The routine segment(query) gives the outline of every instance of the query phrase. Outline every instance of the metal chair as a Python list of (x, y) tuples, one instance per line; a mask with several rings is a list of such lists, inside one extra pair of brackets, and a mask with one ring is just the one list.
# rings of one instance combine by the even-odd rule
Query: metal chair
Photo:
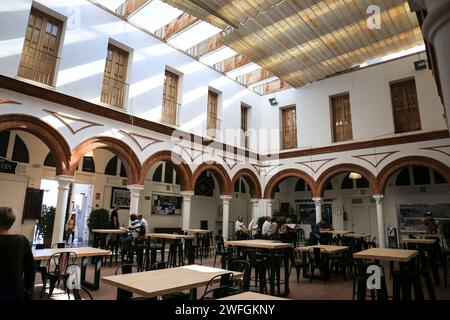
[[(205, 288), (205, 290), (200, 300), (213, 299), (217, 299), (225, 297), (229, 295), (231, 290), (233, 286), (233, 274), (234, 273), (231, 272), (217, 275), (210, 279)], [(219, 287), (211, 289), (212, 285), (219, 280)], [(212, 295), (211, 298), (207, 296)]]
[[(52, 255), (48, 261), (47, 266), (47, 270), (45, 274), (45, 280), (40, 296), (42, 297), (44, 290), (45, 292), (47, 280), (51, 281), (50, 282), (49, 294), (48, 299), (50, 299), (57, 284), (59, 287), (59, 283), (62, 279), (63, 281), (64, 288), (68, 295), (69, 299), (71, 298), (67, 289), (67, 281), (70, 275), (67, 271), (69, 266), (77, 264), (76, 263), (77, 256), (75, 252), (66, 251), (64, 252), (56, 253)], [(54, 270), (50, 272), (50, 268), (53, 264)]]

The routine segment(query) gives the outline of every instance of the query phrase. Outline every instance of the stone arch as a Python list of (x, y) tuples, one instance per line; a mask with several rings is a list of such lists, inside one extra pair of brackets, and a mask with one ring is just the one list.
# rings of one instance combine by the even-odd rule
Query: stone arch
[(181, 191), (193, 191), (193, 185), (191, 184), (192, 178), (192, 173), (189, 167), (182, 158), (179, 154), (169, 151), (159, 151), (151, 156), (143, 163), (140, 178), (139, 183), (143, 185), (148, 172), (157, 162), (162, 161), (171, 162), (180, 178)]
[(37, 137), (42, 140), (54, 155), (56, 162), (56, 175), (67, 175), (70, 164), (71, 152), (70, 146), (61, 134), (55, 129), (43, 121), (35, 117), (21, 114), (9, 114), (7, 115), (0, 116), (0, 131), (13, 130), (25, 131)]
[(238, 180), (240, 177), (244, 178), (249, 185), (250, 186), (250, 190), (251, 198), (254, 199), (258, 199), (262, 197), (262, 189), (259, 181), (257, 177), (254, 172), (247, 168), (246, 168), (239, 170), (234, 176), (231, 182), (231, 188), (233, 188), (235, 184)]
[(264, 198), (269, 199), (273, 198), (274, 192), (275, 187), (283, 180), (290, 177), (295, 177), (300, 178), (306, 181), (310, 187), (314, 196), (316, 188), (316, 184), (313, 178), (305, 172), (298, 169), (287, 169), (282, 171), (281, 171), (272, 177), (267, 184), (265, 188), (264, 194)]
[(321, 174), (317, 181), (317, 190), (316, 197), (322, 197), (324, 193), (327, 182), (333, 177), (338, 174), (348, 172), (355, 172), (361, 174), (364, 178), (368, 180), (371, 188), (372, 194), (380, 194), (378, 188), (378, 182), (376, 178), (370, 171), (363, 167), (359, 165), (355, 164), (350, 164), (344, 163), (331, 167)]
[(395, 160), (384, 167), (381, 171), (378, 176), (378, 189), (382, 195), (385, 191), (386, 185), (389, 179), (393, 174), (402, 169), (406, 167), (415, 166), (421, 166), (432, 169), (442, 175), (449, 185), (450, 187), (450, 168), (443, 163), (437, 160), (431, 158), (420, 156), (408, 156)]
[(213, 164), (201, 163), (193, 173), (192, 182), (192, 186), (194, 189), (197, 180), (201, 173), (207, 170), (213, 172), (218, 182), (221, 194), (222, 195), (231, 195), (232, 191), (232, 186), (231, 181), (226, 171), (222, 165), (215, 163)]
[(105, 149), (117, 155), (125, 167), (128, 178), (128, 184), (138, 184), (140, 180), (140, 175), (141, 169), (140, 162), (136, 155), (130, 147), (122, 141), (111, 137), (93, 137), (81, 143), (73, 150), (70, 165), (70, 169), (71, 175), (73, 175), (80, 161), (87, 152), (97, 149)]

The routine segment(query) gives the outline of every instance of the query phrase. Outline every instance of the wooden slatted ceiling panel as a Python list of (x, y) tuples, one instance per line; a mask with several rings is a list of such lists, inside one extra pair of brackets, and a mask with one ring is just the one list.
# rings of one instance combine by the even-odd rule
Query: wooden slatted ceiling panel
[[(214, 13), (224, 21), (230, 22), (238, 27), (229, 29), (223, 39), (225, 44), (264, 68), (271, 70), (274, 74), (292, 85), (297, 87), (326, 77), (379, 57), (423, 44), (423, 40), (416, 17), (410, 10), (406, 0), (291, 0), (287, 1), (269, 0), (184, 0), (184, 6), (200, 8), (209, 14)], [(381, 29), (371, 30), (367, 28), (367, 8), (371, 5), (378, 5), (381, 10)], [(173, 4), (180, 0), (166, 0), (166, 2)]]
[(147, 4), (153, 0), (126, 0), (123, 4), (116, 9), (116, 13), (120, 14), (121, 15), (125, 18), (127, 18), (138, 10), (145, 6)]
[(160, 35), (161, 39), (167, 40), (177, 34), (188, 28), (200, 20), (196, 17), (186, 13), (183, 13), (175, 19), (160, 29), (155, 32), (155, 34)]

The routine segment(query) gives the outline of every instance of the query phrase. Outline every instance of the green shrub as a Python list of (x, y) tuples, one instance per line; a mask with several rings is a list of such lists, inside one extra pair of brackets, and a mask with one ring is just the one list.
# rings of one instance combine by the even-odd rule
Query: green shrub
[(92, 210), (92, 211), (88, 220), (87, 219), (87, 224), (90, 231), (94, 229), (109, 229), (111, 228), (110, 217), (109, 211), (106, 209), (100, 208), (102, 209), (96, 209)]
[(53, 232), (54, 222), (55, 218), (56, 208), (52, 206), (51, 207), (43, 206), (41, 217), (38, 222), (39, 234), (44, 237), (51, 237)]

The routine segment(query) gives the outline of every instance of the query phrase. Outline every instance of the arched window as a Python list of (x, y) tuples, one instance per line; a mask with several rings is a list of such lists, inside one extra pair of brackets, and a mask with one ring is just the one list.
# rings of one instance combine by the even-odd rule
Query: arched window
[(172, 163), (168, 162), (165, 162), (165, 167), (164, 182), (168, 184), (173, 184), (174, 169)]
[(213, 195), (215, 186), (214, 185), (214, 180), (211, 175), (208, 171), (204, 171), (198, 178), (195, 187), (194, 193), (195, 195), (212, 197)]
[(83, 158), (82, 171), (85, 172), (95, 173), (95, 163), (93, 157), (89, 156), (86, 156)]
[(430, 184), (430, 176), (429, 169), (425, 167), (419, 166), (414, 166), (413, 169), (413, 173), (414, 185), (423, 185)]
[(10, 131), (5, 131), (0, 133), (0, 156), (5, 158), (6, 157), (8, 148), (10, 135)]
[(111, 158), (107, 165), (105, 169), (105, 175), (116, 176), (117, 174), (117, 164), (118, 158), (117, 156), (113, 156), (115, 157)]
[(298, 192), (302, 192), (306, 191), (305, 181), (302, 179), (298, 179), (298, 180), (295, 187), (295, 191)]
[(124, 165), (122, 164), (124, 163), (121, 163), (120, 172), (120, 177), (128, 178), (127, 177), (127, 173)]
[(16, 135), (13, 152), (12, 159), (14, 161), (26, 163), (29, 163), (29, 153), (27, 148), (23, 140), (17, 135)]
[(369, 182), (368, 181), (368, 180), (363, 177), (359, 178), (361, 179), (356, 179), (356, 188), (369, 188), (370, 186)]
[(160, 164), (156, 169), (153, 175), (152, 180), (153, 181), (158, 182), (162, 182), (162, 174), (163, 164)]
[(353, 180), (351, 179), (350, 178), (348, 173), (343, 180), (341, 184), (341, 189), (353, 189)]
[(396, 179), (396, 181), (395, 185), (398, 186), (408, 186), (411, 184), (410, 180), (409, 167), (408, 167), (401, 170)]
[(52, 167), (56, 168), (56, 161), (54, 156), (52, 152), (49, 152), (44, 161), (44, 163), (43, 165), (48, 167)]
[(329, 181), (326, 186), (325, 189), (326, 190), (333, 190), (333, 187), (331, 181)]
[(436, 184), (443, 184), (447, 183), (445, 179), (442, 175), (437, 172), (433, 170), (434, 176), (435, 185)]

